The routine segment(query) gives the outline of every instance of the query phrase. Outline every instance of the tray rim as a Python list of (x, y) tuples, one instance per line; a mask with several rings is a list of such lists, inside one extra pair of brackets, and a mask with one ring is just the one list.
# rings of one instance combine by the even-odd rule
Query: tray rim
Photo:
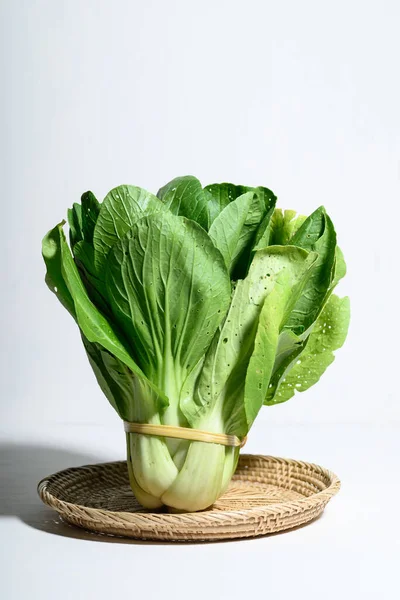
[[(86, 513), (85, 520), (96, 522), (95, 515), (120, 519), (138, 517), (160, 521), (160, 527), (166, 522), (170, 525), (176, 523), (182, 524), (182, 521), (195, 522), (199, 520), (199, 515), (203, 519), (212, 514), (206, 510), (192, 513), (164, 513), (137, 511), (132, 512), (122, 511), (114, 511), (101, 508), (95, 508), (62, 500), (47, 490), (48, 486), (54, 479), (58, 478), (64, 474), (88, 468), (125, 464), (125, 460), (98, 463), (88, 464), (76, 467), (67, 468), (47, 476), (40, 481), (37, 487), (38, 494), (44, 503), (54, 509), (62, 516), (59, 510), (63, 507), (70, 509), (78, 508)], [(340, 491), (341, 483), (337, 475), (328, 469), (324, 468), (317, 464), (297, 460), (266, 455), (252, 454), (242, 454), (240, 458), (243, 462), (246, 458), (287, 465), (293, 465), (306, 470), (316, 470), (330, 480), (326, 488), (314, 493), (310, 496), (283, 502), (279, 502), (246, 508), (218, 511), (218, 514), (223, 514), (232, 517), (259, 515), (267, 516), (286, 511), (297, 510), (304, 505), (308, 510), (322, 505), (322, 510), (332, 497)]]

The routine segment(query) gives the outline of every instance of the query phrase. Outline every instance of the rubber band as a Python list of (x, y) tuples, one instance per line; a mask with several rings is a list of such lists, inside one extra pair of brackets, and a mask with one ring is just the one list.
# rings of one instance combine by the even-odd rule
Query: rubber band
[(242, 440), (235, 435), (230, 435), (222, 433), (213, 433), (201, 430), (183, 427), (166, 425), (146, 424), (130, 422), (124, 421), (124, 428), (125, 432), (164, 437), (219, 444), (231, 447), (243, 447), (247, 441), (247, 436)]

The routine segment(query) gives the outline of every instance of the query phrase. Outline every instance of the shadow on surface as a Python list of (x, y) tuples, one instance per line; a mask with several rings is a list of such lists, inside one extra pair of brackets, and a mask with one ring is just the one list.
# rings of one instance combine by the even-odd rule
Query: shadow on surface
[(0, 449), (0, 516), (15, 516), (28, 525), (40, 531), (73, 538), (91, 540), (124, 542), (126, 540), (115, 538), (106, 538), (69, 525), (61, 520), (57, 513), (46, 506), (42, 503), (37, 493), (37, 485), (41, 479), (58, 471), (71, 467), (104, 461), (100, 457), (73, 450), (36, 445), (21, 445), (13, 443), (2, 443)]
[(67, 449), (41, 445), (22, 445), (14, 443), (1, 443), (0, 448), (0, 517), (10, 516), (18, 518), (27, 525), (37, 530), (65, 537), (84, 540), (111, 543), (149, 545), (169, 545), (169, 542), (144, 541), (121, 537), (98, 534), (70, 525), (61, 519), (57, 513), (42, 503), (37, 492), (38, 483), (45, 477), (67, 468), (102, 462), (104, 458), (86, 453)]
[[(67, 468), (102, 462), (104, 458), (66, 449), (35, 445), (21, 445), (13, 443), (2, 443), (0, 447), (0, 516), (14, 516), (29, 526), (40, 531), (65, 537), (84, 540), (111, 543), (149, 545), (188, 545), (209, 543), (198, 541), (186, 542), (148, 541), (97, 534), (71, 525), (61, 520), (57, 513), (43, 504), (37, 493), (37, 486), (40, 480), (52, 474)], [(241, 542), (279, 535), (303, 528), (306, 524), (286, 531), (250, 538), (246, 538), (234, 540), (214, 540), (210, 543)]]

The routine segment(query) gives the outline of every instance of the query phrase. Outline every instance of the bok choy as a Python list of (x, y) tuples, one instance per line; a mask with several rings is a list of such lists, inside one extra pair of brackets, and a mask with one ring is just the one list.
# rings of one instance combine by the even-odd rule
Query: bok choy
[[(333, 352), (345, 342), (349, 319), (349, 299), (336, 297), (332, 292), (347, 270), (331, 219), (322, 206), (307, 217), (275, 208), (276, 197), (270, 190), (223, 183), (203, 187), (194, 176), (176, 178), (154, 194), (126, 184), (111, 190), (101, 204), (90, 191), (68, 211), (69, 245), (61, 222), (44, 237), (42, 249), (47, 269), (46, 282), (76, 322), (90, 363), (101, 389), (122, 420), (127, 422), (177, 426), (235, 435), (241, 439), (246, 436), (262, 406), (281, 403), (316, 383), (334, 358)], [(226, 489), (237, 464), (239, 449), (219, 444), (127, 432), (127, 456), (131, 488), (143, 506), (154, 509), (164, 505), (180, 511), (198, 511), (211, 505)]]

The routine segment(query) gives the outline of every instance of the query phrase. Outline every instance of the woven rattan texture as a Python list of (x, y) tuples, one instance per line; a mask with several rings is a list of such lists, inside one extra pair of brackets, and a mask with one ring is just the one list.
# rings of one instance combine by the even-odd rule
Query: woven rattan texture
[(286, 459), (255, 455), (241, 455), (239, 464), (228, 491), (208, 510), (196, 513), (174, 514), (163, 512), (156, 513), (144, 510), (135, 499), (129, 485), (126, 462), (107, 463), (68, 469), (44, 479), (38, 486), (39, 494), (44, 503), (55, 509), (65, 521), (78, 526), (98, 533), (151, 540), (176, 541), (213, 541), (257, 536), (289, 529), (311, 521), (321, 514), (330, 498), (340, 490), (340, 480), (331, 472), (317, 465)]

